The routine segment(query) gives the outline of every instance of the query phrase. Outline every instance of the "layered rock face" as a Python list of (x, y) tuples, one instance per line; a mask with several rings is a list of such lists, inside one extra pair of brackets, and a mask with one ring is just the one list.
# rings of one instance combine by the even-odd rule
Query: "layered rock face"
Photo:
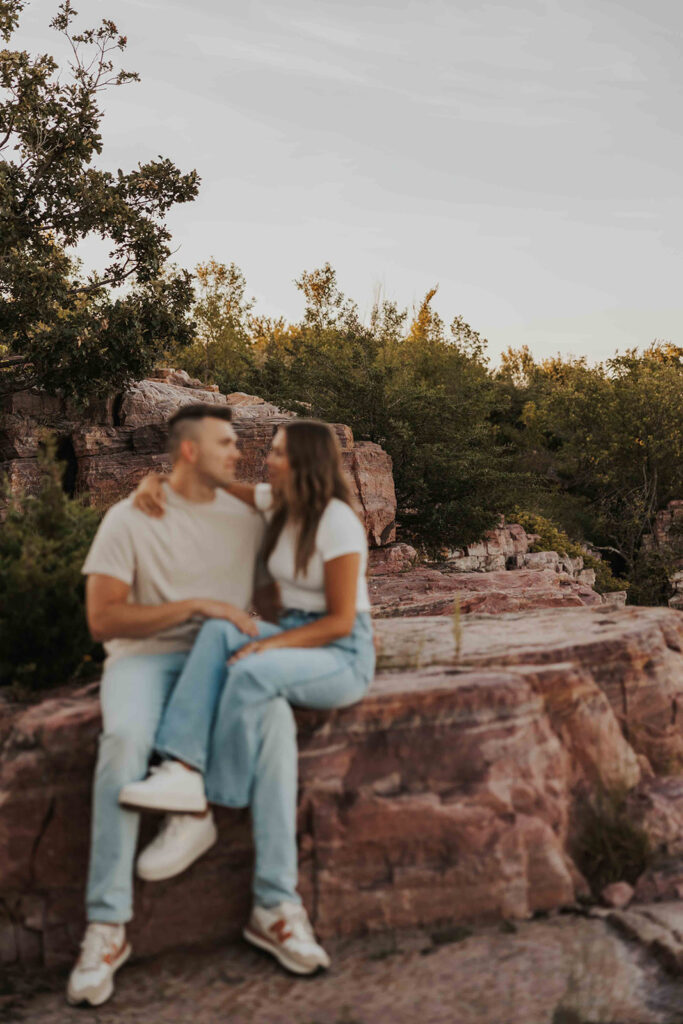
[[(630, 790), (645, 799), (657, 783), (656, 810), (639, 814), (646, 827), (662, 830), (680, 811), (658, 772), (671, 777), (683, 760), (683, 718), (676, 712), (683, 698), (683, 615), (667, 609), (564, 608), (498, 616), (469, 616), (458, 633), (448, 617), (394, 618), (378, 621), (379, 669), (367, 698), (359, 705), (332, 713), (299, 712), (300, 784), (299, 816), (301, 892), (322, 937), (360, 934), (367, 931), (483, 919), (517, 918), (571, 904), (588, 889), (573, 859), (573, 838), (581, 832), (581, 799), (596, 791)], [(31, 708), (0, 704), (0, 955), (7, 961), (58, 963), (69, 958), (80, 935), (88, 847), (90, 785), (100, 721), (96, 685), (83, 690), (65, 691)], [(251, 852), (247, 812), (221, 812), (218, 845), (182, 877), (160, 884), (138, 883), (132, 937), (137, 953), (148, 954), (175, 945), (236, 936), (248, 911)], [(143, 842), (153, 826), (146, 820)]]
[(605, 605), (612, 607), (622, 607), (627, 599), (625, 590), (600, 596), (594, 589), (596, 571), (584, 568), (583, 557), (573, 558), (554, 551), (530, 551), (539, 537), (526, 533), (520, 524), (502, 524), (499, 528), (488, 531), (481, 542), (451, 552), (445, 561), (437, 564), (420, 564), (415, 550), (402, 542), (372, 552), (370, 559), (370, 591), (374, 617), (450, 614), (456, 606), (463, 615), (474, 612), (494, 614), (540, 608)]
[[(9, 478), (11, 489), (32, 492), (38, 477), (36, 457), (46, 429), (58, 437), (58, 453), (67, 463), (66, 485), (73, 493), (86, 495), (91, 503), (104, 509), (129, 493), (149, 470), (169, 471), (170, 462), (166, 453), (165, 421), (181, 406), (198, 402), (231, 406), (243, 456), (238, 471), (239, 478), (253, 482), (263, 479), (264, 462), (275, 427), (292, 416), (257, 397), (238, 393), (223, 396), (215, 386), (205, 386), (182, 371), (160, 370), (158, 378), (143, 380), (132, 385), (122, 394), (81, 411), (68, 403), (36, 391), (6, 396), (0, 400), (0, 472)], [(395, 539), (396, 501), (390, 457), (377, 445), (366, 442), (355, 443), (351, 429), (342, 425), (334, 426), (341, 443), (343, 460), (364, 520), (370, 546), (389, 544)]]
[(378, 618), (405, 616), (451, 614), (456, 601), (461, 612), (465, 614), (474, 612), (492, 614), (542, 608), (602, 605), (604, 600), (590, 586), (565, 574), (549, 570), (542, 571), (528, 570), (464, 573), (418, 565), (401, 572), (390, 567), (389, 571), (382, 571), (383, 563), (379, 562), (374, 569), (369, 581), (369, 586), (374, 616)]

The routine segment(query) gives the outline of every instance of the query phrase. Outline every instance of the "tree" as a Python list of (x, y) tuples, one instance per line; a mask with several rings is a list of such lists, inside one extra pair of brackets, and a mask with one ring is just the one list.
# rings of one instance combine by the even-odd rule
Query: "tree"
[(196, 266), (197, 296), (191, 313), (196, 324), (195, 341), (183, 351), (183, 345), (176, 346), (167, 353), (172, 363), (182, 362), (183, 368), (188, 372), (208, 382), (216, 382), (225, 393), (244, 389), (245, 381), (250, 378), (252, 365), (251, 316), (254, 300), (245, 298), (246, 283), (243, 273), (235, 264), (224, 265), (211, 258), (207, 263)]
[[(635, 582), (634, 592), (647, 593), (643, 576), (651, 577), (658, 560), (646, 554), (642, 540), (652, 532), (656, 512), (683, 491), (683, 349), (669, 343), (654, 343), (639, 355), (634, 349), (591, 368), (584, 359), (563, 360), (558, 358), (536, 363), (526, 351), (506, 355), (497, 382), (508, 399), (506, 429), (519, 454), (519, 464), (545, 476), (546, 495), (535, 494), (536, 511), (545, 511), (574, 534), (578, 524), (583, 535), (605, 549), (617, 569)], [(663, 567), (649, 591), (666, 591), (666, 579)]]
[[(75, 9), (65, 0), (50, 25), (69, 40), (72, 56), (67, 69), (60, 69), (53, 57), (6, 49), (0, 52), (0, 347), (5, 365), (14, 365), (25, 387), (37, 384), (78, 398), (110, 390), (148, 371), (158, 353), (172, 342), (181, 346), (193, 337), (188, 312), (193, 297), (189, 273), (165, 269), (171, 236), (163, 220), (172, 205), (193, 200), (198, 190), (197, 172), (181, 173), (170, 160), (159, 157), (128, 172), (98, 170), (92, 163), (102, 152), (100, 97), (107, 89), (139, 80), (136, 73), (116, 69), (112, 55), (125, 49), (126, 41), (112, 21), (104, 19), (99, 27), (74, 34)], [(94, 234), (112, 242), (106, 269), (85, 274), (76, 253), (79, 242)], [(26, 0), (0, 0), (0, 34), (9, 42)]]

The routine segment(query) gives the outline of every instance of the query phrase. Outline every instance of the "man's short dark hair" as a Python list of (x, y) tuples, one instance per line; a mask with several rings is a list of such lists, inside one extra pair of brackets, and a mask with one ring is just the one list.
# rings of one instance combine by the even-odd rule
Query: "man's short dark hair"
[(167, 420), (168, 436), (168, 447), (171, 455), (176, 458), (181, 441), (193, 434), (193, 429), (202, 419), (209, 418), (219, 419), (228, 422), (232, 422), (232, 408), (226, 405), (203, 403), (194, 403), (180, 408)]

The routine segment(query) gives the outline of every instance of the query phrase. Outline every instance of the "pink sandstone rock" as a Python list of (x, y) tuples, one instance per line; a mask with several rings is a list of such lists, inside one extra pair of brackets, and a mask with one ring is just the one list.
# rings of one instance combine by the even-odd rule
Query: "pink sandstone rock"
[(262, 418), (266, 417), (293, 418), (294, 414), (281, 410), (276, 406), (259, 397), (242, 392), (234, 392), (227, 395), (227, 401), (232, 409), (236, 419)]
[[(231, 406), (244, 455), (239, 468), (240, 478), (254, 482), (263, 479), (264, 463), (275, 428), (293, 417), (257, 397), (237, 392), (227, 397), (193, 379), (182, 371), (157, 369), (154, 378), (134, 383), (119, 398), (96, 404), (84, 412), (60, 400), (35, 391), (4, 397), (0, 402), (0, 469), (9, 479), (11, 490), (34, 491), (39, 474), (35, 459), (44, 429), (49, 427), (64, 444), (64, 455), (72, 457), (76, 493), (83, 494), (92, 505), (104, 509), (129, 493), (149, 470), (168, 470), (165, 420), (183, 405), (198, 402)], [(342, 449), (343, 461), (372, 547), (395, 540), (396, 501), (390, 457), (376, 444), (355, 442), (350, 427), (334, 424)]]
[[(677, 751), (683, 727), (671, 719), (671, 707), (683, 685), (683, 615), (666, 609), (629, 609), (608, 614), (585, 607), (492, 617), (472, 617), (463, 622), (461, 660), (454, 664), (455, 638), (447, 617), (379, 620), (379, 671), (365, 702), (336, 712), (298, 712), (301, 786), (299, 805), (301, 891), (322, 936), (358, 934), (369, 930), (470, 920), (523, 917), (569, 904), (587, 888), (569, 853), (583, 795), (598, 788), (634, 788), (642, 772), (635, 749), (657, 750)], [(88, 843), (90, 785), (100, 718), (95, 685), (79, 690), (66, 689), (30, 708), (0, 703), (0, 950), (9, 959), (67, 962), (80, 935)], [(174, 946), (235, 936), (248, 910), (251, 851), (247, 813), (219, 813), (219, 844), (183, 876), (158, 885), (138, 883), (132, 938), (139, 955)], [(662, 835), (661, 816), (673, 834), (678, 809), (645, 813), (645, 827)], [(661, 806), (677, 800), (677, 792), (651, 789)], [(145, 823), (143, 841), (150, 836), (151, 823)]]
[[(672, 609), (631, 607), (604, 611), (600, 607), (541, 610), (495, 617), (477, 616), (463, 620), (461, 663), (472, 666), (526, 666), (570, 662), (583, 668), (606, 696), (626, 738), (636, 753), (643, 754), (658, 774), (669, 774), (683, 764), (683, 717), (678, 710), (683, 704), (683, 614)], [(421, 665), (444, 664), (454, 657), (454, 639), (451, 619), (446, 617), (412, 618), (408, 629), (398, 617), (377, 621), (376, 627), (381, 646), (380, 665), (388, 668), (411, 657), (411, 652), (420, 651)]]
[(448, 560), (449, 567), (455, 572), (487, 571), (486, 572), (502, 570), (509, 566), (520, 567), (529, 547), (529, 539), (523, 528), (518, 524), (503, 524), (499, 528), (487, 531), (481, 541), (450, 553)]
[(356, 442), (351, 449), (349, 455), (344, 459), (345, 467), (353, 483), (361, 508), (361, 512), (366, 528), (371, 546), (379, 546), (392, 543), (396, 537), (396, 497), (393, 478), (391, 457), (378, 445), (370, 442)]
[(130, 385), (124, 393), (119, 412), (121, 426), (134, 427), (163, 422), (182, 406), (202, 402), (209, 404), (228, 405), (226, 396), (212, 391), (171, 383), (167, 381), (143, 380)]
[(369, 581), (370, 593), (374, 615), (379, 618), (422, 615), (451, 614), (457, 596), (462, 614), (475, 612), (493, 614), (539, 608), (578, 606), (597, 606), (602, 604), (601, 597), (588, 586), (565, 575), (554, 571), (529, 570), (465, 573), (454, 573), (418, 564), (414, 569), (398, 574), (381, 571), (381, 566), (376, 566)]
[(602, 890), (601, 899), (605, 905), (617, 909), (623, 909), (631, 902), (634, 896), (634, 888), (627, 883), (622, 881), (608, 885)]
[(387, 573), (403, 572), (412, 568), (418, 557), (415, 549), (410, 545), (403, 543), (394, 543), (380, 548), (373, 549), (369, 555), (369, 571), (371, 575), (381, 575)]

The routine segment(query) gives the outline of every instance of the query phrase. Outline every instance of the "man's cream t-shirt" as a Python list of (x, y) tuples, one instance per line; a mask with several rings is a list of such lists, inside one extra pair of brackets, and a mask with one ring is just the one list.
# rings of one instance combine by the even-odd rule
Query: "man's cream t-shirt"
[[(194, 598), (209, 598), (229, 602), (243, 609), (248, 608), (253, 594), (255, 562), (263, 537), (263, 519), (257, 511), (220, 489), (211, 502), (203, 503), (186, 500), (165, 484), (166, 510), (162, 518), (153, 518), (133, 507), (132, 496), (111, 507), (102, 520), (82, 570), (85, 575), (100, 574), (114, 577), (131, 586), (128, 602), (148, 606)], [(149, 637), (140, 639), (114, 639), (105, 644), (108, 665), (124, 656), (177, 652), (190, 650), (203, 619), (197, 618)]]

